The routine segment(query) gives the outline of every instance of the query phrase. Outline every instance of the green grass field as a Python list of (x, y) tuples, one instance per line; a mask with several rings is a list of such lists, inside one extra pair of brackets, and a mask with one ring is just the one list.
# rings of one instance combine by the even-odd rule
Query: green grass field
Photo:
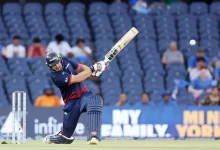
[(79, 140), (81, 141), (75, 141), (70, 145), (61, 145), (49, 144), (51, 145), (44, 144), (40, 141), (27, 141), (27, 144), (14, 145), (10, 144), (1, 144), (0, 146), (0, 150), (220, 150), (220, 141), (208, 140), (189, 140), (191, 141), (184, 140), (180, 141), (166, 140), (138, 140), (140, 141), (132, 140), (108, 140), (100, 142), (99, 145), (89, 145), (84, 141)]

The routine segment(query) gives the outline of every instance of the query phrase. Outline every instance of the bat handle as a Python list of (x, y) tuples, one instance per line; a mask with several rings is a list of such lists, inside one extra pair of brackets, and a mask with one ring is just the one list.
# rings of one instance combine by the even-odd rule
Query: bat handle
[(105, 57), (104, 61), (105, 63), (109, 63), (110, 62), (108, 58)]

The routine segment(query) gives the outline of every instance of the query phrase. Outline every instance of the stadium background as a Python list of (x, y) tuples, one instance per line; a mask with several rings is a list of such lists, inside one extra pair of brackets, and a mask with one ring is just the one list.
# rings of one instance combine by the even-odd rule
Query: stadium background
[[(98, 87), (94, 85), (93, 81), (86, 81), (86, 85), (94, 92), (100, 93), (103, 97), (105, 102), (105, 106), (103, 114), (102, 136), (105, 138), (133, 138), (137, 139), (154, 138), (207, 138), (218, 139), (220, 136), (220, 111), (219, 107), (200, 107), (195, 105), (191, 94), (184, 88), (179, 90), (176, 107), (163, 107), (159, 106), (149, 107), (142, 107), (134, 106), (141, 98), (141, 94), (145, 92), (150, 93), (151, 100), (158, 104), (161, 100), (161, 95), (166, 88), (171, 91), (176, 87), (173, 83), (173, 79), (188, 79), (187, 69), (187, 65), (173, 65), (168, 67), (164, 67), (159, 59), (168, 47), (170, 41), (177, 41), (179, 50), (184, 54), (184, 58), (186, 59), (195, 54), (198, 47), (203, 47), (210, 59), (218, 54), (219, 44), (219, 23), (220, 3), (208, 2), (194, 3), (191, 1), (165, 4), (164, 7), (151, 7), (148, 15), (140, 15), (131, 10), (126, 1), (122, 3), (109, 1), (104, 2), (90, 1), (80, 1), (83, 3), (78, 3), (75, 1), (63, 1), (59, 4), (54, 1), (41, 1), (1, 1), (0, 26), (0, 34), (2, 45), (5, 46), (10, 43), (14, 35), (20, 35), (22, 44), (27, 47), (32, 43), (32, 39), (37, 36), (41, 38), (42, 42), (46, 46), (50, 41), (54, 40), (54, 36), (59, 33), (64, 34), (66, 40), (73, 46), (78, 38), (84, 38), (87, 45), (91, 47), (97, 61), (103, 59), (105, 54), (112, 46), (130, 27), (135, 26), (140, 32), (137, 38), (128, 45), (125, 49), (110, 65), (107, 71), (100, 77), (99, 81), (95, 81)], [(1, 57), (0, 64), (0, 138), (10, 138), (11, 104), (11, 93), (16, 90), (21, 90), (26, 91), (28, 96), (27, 133), (28, 138), (37, 139), (59, 130), (62, 125), (62, 108), (37, 108), (33, 106), (34, 101), (38, 96), (42, 94), (43, 89), (49, 86), (53, 87), (57, 95), (60, 96), (58, 89), (51, 83), (49, 76), (49, 71), (44, 62), (44, 58), (22, 59), (14, 58), (7, 60)], [(87, 133), (86, 128), (86, 115), (83, 115), (80, 119), (75, 135), (78, 138), (85, 138)], [(121, 107), (115, 106), (119, 96), (123, 91), (127, 94), (129, 106)], [(183, 32), (179, 22), (185, 18), (191, 21), (180, 22), (187, 24)], [(37, 17), (36, 26), (29, 26), (28, 22), (34, 21)], [(188, 45), (191, 38), (197, 41), (196, 45)], [(201, 29), (203, 24), (206, 30), (211, 30), (207, 34), (202, 32)], [(38, 2), (33, 5), (27, 2)], [(153, 4), (153, 1), (148, 1), (149, 5)]]

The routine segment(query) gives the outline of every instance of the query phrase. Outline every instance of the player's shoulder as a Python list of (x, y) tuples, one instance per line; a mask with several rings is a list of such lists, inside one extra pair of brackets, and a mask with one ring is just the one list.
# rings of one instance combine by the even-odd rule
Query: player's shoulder
[(62, 57), (63, 62), (68, 62), (71, 61), (67, 58), (66, 57)]
[(63, 61), (65, 61), (69, 62), (70, 61), (69, 58), (65, 57), (62, 57)]
[(72, 62), (71, 60), (65, 57), (62, 58), (63, 62), (63, 65), (66, 66), (69, 64), (73, 63)]
[(63, 60), (64, 64), (69, 64), (67, 63), (74, 64), (78, 64), (78, 62), (74, 59), (69, 59), (65, 57), (63, 57)]

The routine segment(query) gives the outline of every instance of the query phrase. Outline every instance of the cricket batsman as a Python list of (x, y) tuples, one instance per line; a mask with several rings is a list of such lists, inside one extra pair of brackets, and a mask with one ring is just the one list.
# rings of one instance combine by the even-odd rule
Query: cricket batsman
[(100, 140), (101, 121), (102, 117), (103, 99), (99, 95), (95, 95), (84, 86), (82, 82), (83, 81), (92, 75), (95, 76), (100, 76), (101, 74), (106, 68), (109, 65), (103, 61), (97, 62), (93, 66), (89, 67), (85, 65), (70, 60), (66, 58), (63, 58), (57, 54), (53, 52), (49, 52), (46, 56), (46, 63), (51, 71), (51, 77), (53, 82), (60, 90), (62, 94), (63, 100), (65, 104), (63, 110), (63, 127), (61, 132), (50, 135), (47, 135), (42, 142), (50, 144), (52, 143), (59, 144), (70, 144), (75, 140), (72, 136), (76, 127), (79, 118), (82, 113), (87, 112), (88, 116), (88, 126), (89, 134), (87, 139), (89, 144), (97, 144)]

